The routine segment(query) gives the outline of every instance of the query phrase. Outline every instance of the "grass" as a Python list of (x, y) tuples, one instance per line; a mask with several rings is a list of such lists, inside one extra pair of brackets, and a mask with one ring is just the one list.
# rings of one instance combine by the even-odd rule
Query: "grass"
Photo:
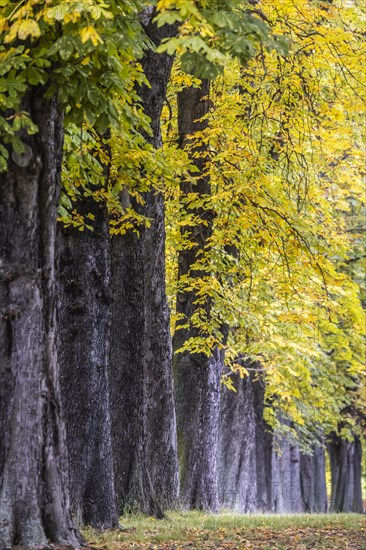
[(366, 550), (366, 516), (354, 514), (338, 514), (254, 515), (242, 515), (227, 513), (216, 515), (193, 512), (168, 512), (165, 520), (157, 520), (140, 515), (127, 515), (122, 518), (123, 531), (114, 530), (101, 533), (89, 528), (83, 532), (90, 548), (112, 550), (138, 549), (145, 550), (216, 549), (214, 550), (278, 549), (316, 550), (327, 549), (331, 550), (342, 549)]

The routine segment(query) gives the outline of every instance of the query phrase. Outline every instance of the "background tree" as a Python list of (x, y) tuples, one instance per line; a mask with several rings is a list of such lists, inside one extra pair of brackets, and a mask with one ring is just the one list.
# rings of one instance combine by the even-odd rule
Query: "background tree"
[(361, 482), (361, 458), (362, 454), (361, 441), (359, 435), (354, 435), (352, 439), (348, 438), (341, 434), (332, 433), (328, 438), (327, 446), (329, 454), (331, 475), (331, 489), (330, 512), (350, 512), (363, 513), (363, 504)]
[(222, 506), (243, 513), (268, 512), (273, 511), (272, 505), (273, 477), (272, 467), (273, 439), (272, 430), (264, 419), (265, 393), (264, 374), (259, 362), (242, 361), (238, 360), (238, 366), (242, 367), (241, 373), (234, 373), (226, 367), (225, 375), (231, 380), (230, 389), (223, 383), (221, 389), (220, 432), (219, 436), (220, 452), (219, 464), (220, 480), (220, 502)]
[[(220, 400), (220, 381), (224, 363), (223, 348), (226, 339), (225, 326), (212, 312), (211, 276), (210, 253), (214, 211), (208, 205), (211, 198), (211, 187), (209, 171), (209, 139), (203, 138), (207, 125), (207, 116), (210, 108), (208, 79), (216, 77), (220, 70), (220, 64), (227, 62), (229, 54), (245, 62), (255, 51), (255, 44), (262, 40), (270, 47), (271, 41), (267, 27), (245, 10), (243, 6), (228, 2), (211, 5), (202, 11), (205, 20), (200, 29), (193, 16), (184, 26), (181, 33), (186, 42), (170, 41), (166, 48), (183, 46), (185, 50), (179, 61), (183, 70), (203, 79), (182, 89), (178, 94), (178, 140), (181, 147), (186, 149), (197, 174), (195, 180), (190, 176), (183, 179), (180, 188), (180, 195), (186, 214), (180, 221), (181, 239), (178, 257), (178, 283), (176, 305), (177, 320), (173, 344), (176, 355), (174, 364), (177, 398), (178, 438), (181, 467), (182, 498), (184, 503), (191, 507), (217, 511), (219, 505), (218, 482), (218, 435)], [(205, 35), (216, 38), (212, 41), (213, 49), (209, 49), (201, 38)], [(186, 34), (190, 34), (193, 28), (196, 32), (196, 37), (187, 40)]]
[[(177, 301), (177, 314), (180, 318), (174, 338), (173, 345), (176, 355), (174, 363), (176, 390), (179, 453), (181, 470), (181, 491), (183, 503), (190, 508), (205, 509), (217, 512), (219, 507), (218, 486), (218, 430), (220, 403), (220, 383), (223, 365), (223, 357), (220, 348), (213, 349), (212, 354), (196, 353), (182, 350), (183, 346), (189, 339), (202, 336), (195, 326), (195, 320), (199, 321), (202, 311), (209, 317), (211, 308), (209, 299), (200, 300), (193, 286), (189, 292), (185, 291), (178, 292)], [(186, 88), (178, 93), (178, 129), (180, 146), (184, 148), (190, 136), (205, 129), (208, 123), (204, 118), (209, 110), (209, 81), (203, 79), (198, 86)], [(188, 213), (200, 221), (200, 225), (195, 228), (194, 241), (189, 231), (189, 246), (178, 254), (178, 283), (188, 276), (194, 278), (203, 276), (204, 272), (196, 266), (206, 252), (208, 240), (212, 233), (212, 217), (210, 212), (201, 208), (188, 208)], [(206, 174), (208, 159), (207, 145), (201, 145), (191, 151), (193, 162), (199, 174), (193, 188), (202, 200), (211, 195), (210, 179)], [(187, 197), (192, 190), (192, 182), (183, 180), (180, 189), (182, 198)], [(181, 229), (184, 235), (191, 228), (183, 225)]]
[[(150, 515), (161, 517), (165, 509), (175, 504), (178, 494), (178, 471), (175, 416), (171, 364), (171, 343), (168, 308), (165, 287), (165, 249), (164, 200), (161, 191), (153, 187), (146, 171), (146, 160), (142, 159), (141, 178), (144, 174), (145, 185), (137, 197), (133, 189), (123, 188), (125, 200), (140, 216), (149, 221), (148, 226), (140, 228), (138, 232), (116, 234), (112, 239), (112, 288), (113, 296), (111, 344), (110, 357), (110, 379), (113, 449), (118, 500), (127, 508), (141, 510)], [(147, 37), (151, 42), (141, 61), (147, 80), (145, 84), (137, 88), (143, 110), (150, 120), (150, 128), (143, 133), (146, 140), (155, 149), (161, 147), (160, 117), (173, 60), (171, 55), (155, 53), (155, 49), (163, 39), (174, 36), (178, 30), (178, 25), (165, 25), (158, 28), (154, 21), (156, 13), (150, 10), (141, 15)]]
[[(180, 197), (172, 191), (173, 203), (168, 208), (168, 215), (177, 217), (179, 226), (168, 216), (168, 243), (174, 247), (179, 239), (179, 227), (188, 226), (192, 236), (202, 220), (188, 215), (190, 209), (197, 206), (214, 214), (213, 232), (199, 266), (202, 276), (185, 280), (186, 290), (198, 292), (201, 303), (208, 299), (212, 305), (209, 315), (201, 315), (199, 336), (186, 341), (183, 349), (188, 355), (203, 351), (209, 355), (220, 340), (220, 326), (228, 325), (229, 331), (225, 354), (227, 363), (235, 368), (236, 358), (245, 351), (248, 359), (260, 359), (266, 369), (266, 420), (290, 438), (294, 437), (309, 450), (319, 437), (319, 428), (329, 432), (335, 428), (347, 396), (347, 387), (357, 370), (361, 376), (363, 316), (356, 287), (343, 273), (342, 263), (346, 261), (352, 244), (344, 227), (349, 204), (344, 200), (346, 195), (361, 196), (358, 130), (346, 111), (352, 98), (363, 111), (362, 77), (353, 61), (360, 53), (356, 19), (349, 11), (347, 22), (335, 6), (325, 11), (304, 1), (301, 7), (278, 3), (274, 7), (263, 3), (263, 13), (290, 48), (290, 55), (283, 57), (263, 48), (244, 70), (234, 64), (212, 87), (210, 97), (215, 107), (208, 116), (207, 129), (192, 136), (190, 150), (205, 144), (211, 154), (205, 176), (210, 177), (211, 195), (209, 199), (193, 192), (179, 204)], [(175, 278), (178, 268), (169, 267), (171, 296), (176, 290)], [(351, 324), (361, 338), (351, 339), (349, 331)], [(174, 84), (180, 88), (184, 79), (178, 73)], [(173, 315), (173, 328), (185, 322)], [(280, 424), (284, 414), (291, 422), (287, 427)], [(173, 296), (170, 302), (177, 311), (180, 305)], [(310, 34), (316, 20), (319, 35)], [(178, 245), (189, 249), (189, 238)], [(325, 60), (330, 50), (332, 54), (331, 62)], [(352, 81), (344, 79), (345, 70)], [(352, 173), (352, 185), (346, 175)], [(344, 129), (340, 140), (340, 124)]]

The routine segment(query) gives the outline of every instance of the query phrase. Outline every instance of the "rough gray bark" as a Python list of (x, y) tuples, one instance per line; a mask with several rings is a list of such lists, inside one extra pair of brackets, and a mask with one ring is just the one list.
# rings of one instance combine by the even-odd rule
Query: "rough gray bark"
[(325, 470), (325, 456), (324, 447), (316, 444), (311, 455), (301, 453), (299, 447), (287, 441), (284, 437), (280, 437), (274, 434), (274, 448), (272, 460), (272, 510), (281, 513), (299, 513), (303, 512), (322, 513), (327, 512), (327, 500)]
[(27, 153), (21, 157), (13, 153), (8, 172), (2, 176), (0, 187), (0, 302), (1, 306), (0, 329), (0, 549), (9, 549), (16, 543), (31, 548), (47, 548), (49, 541), (79, 546), (81, 540), (72, 521), (69, 506), (65, 437), (59, 388), (59, 376), (55, 340), (56, 327), (55, 312), (55, 248), (56, 214), (59, 190), (63, 140), (62, 115), (58, 112), (55, 100), (44, 100), (41, 89), (34, 89), (24, 101), (23, 109), (29, 112), (32, 119), (39, 127), (39, 133), (27, 138)]
[(253, 381), (252, 377), (241, 378), (237, 376), (232, 380), (237, 392), (229, 390), (225, 387), (222, 388), (220, 423), (220, 503), (224, 508), (228, 508), (240, 513), (253, 512), (257, 510), (257, 496), (258, 492), (257, 479), (256, 418), (253, 400)]
[(312, 455), (306, 455), (300, 452), (298, 447), (275, 435), (265, 421), (263, 417), (265, 386), (259, 375), (259, 371), (261, 367), (259, 363), (244, 364), (245, 368), (257, 369), (257, 373), (251, 369), (249, 376), (243, 379), (238, 377), (233, 378), (236, 393), (223, 388), (221, 399), (220, 438), (220, 505), (241, 513), (266, 512), (293, 513), (305, 511), (323, 513), (327, 511), (327, 503), (324, 447), (320, 445), (315, 446)]
[[(253, 391), (253, 404), (256, 416), (256, 465), (257, 487), (257, 510), (261, 512), (268, 512), (272, 510), (272, 465), (273, 443), (273, 434), (272, 430), (265, 420), (264, 415), (265, 381), (261, 374), (257, 381), (252, 385)], [(261, 363), (255, 363), (254, 366), (259, 370), (261, 367)]]
[(217, 350), (213, 356), (208, 359), (198, 355), (194, 358), (186, 354), (178, 358), (175, 364), (177, 381), (176, 386), (179, 454), (181, 471), (181, 496), (183, 505), (189, 508), (218, 512), (219, 506), (218, 481), (218, 443), (219, 421), (220, 386), (223, 359), (221, 353)]
[(331, 493), (330, 512), (346, 512), (363, 513), (363, 507), (361, 481), (362, 447), (360, 439), (357, 435), (351, 440), (342, 439), (336, 433), (332, 433), (327, 439), (327, 449), (329, 454), (331, 473)]
[[(223, 387), (221, 397), (220, 432), (220, 505), (241, 513), (271, 511), (271, 473), (272, 437), (268, 426), (263, 418), (264, 400), (264, 384), (260, 377), (252, 370), (249, 376), (242, 379), (238, 376), (232, 379), (237, 393)], [(251, 363), (251, 367), (255, 368), (255, 364)]]
[[(113, 297), (110, 366), (110, 385), (113, 451), (116, 489), (120, 507), (141, 510), (150, 515), (161, 517), (163, 509), (173, 506), (178, 496), (178, 469), (175, 414), (171, 363), (172, 357), (169, 315), (165, 285), (165, 247), (164, 202), (162, 194), (152, 191), (144, 194), (145, 206), (134, 204), (135, 209), (152, 220), (151, 228), (141, 230), (140, 235), (132, 233), (112, 237), (112, 279)], [(157, 149), (161, 144), (160, 117), (172, 64), (171, 56), (147, 51), (141, 63), (151, 87), (144, 86), (139, 91), (145, 113), (151, 118), (152, 137), (145, 136)], [(159, 44), (162, 39), (176, 34), (177, 26), (164, 26), (159, 29), (147, 18), (146, 33), (154, 44)]]
[[(178, 440), (181, 475), (181, 496), (183, 504), (189, 508), (206, 509), (217, 513), (219, 505), (218, 476), (218, 443), (220, 400), (220, 383), (223, 366), (223, 352), (216, 349), (209, 358), (203, 354), (181, 353), (176, 354), (174, 360), (174, 368), (177, 410)], [(200, 120), (208, 112), (210, 103), (208, 98), (210, 86), (208, 81), (202, 80), (200, 88), (188, 87), (178, 94), (178, 126), (180, 147), (184, 148), (189, 142), (188, 136), (207, 127), (207, 121)], [(178, 258), (178, 279), (188, 274), (193, 277), (199, 277), (204, 274), (193, 267), (195, 263), (208, 244), (208, 240), (212, 233), (212, 213), (204, 209), (194, 209), (193, 214), (202, 219), (203, 224), (195, 228), (195, 238), (196, 246), (180, 252)], [(178, 323), (173, 342), (174, 351), (178, 350), (187, 339), (199, 335), (198, 330), (192, 326), (183, 329), (178, 326), (190, 321), (196, 309), (195, 301), (196, 297), (193, 291), (179, 292), (177, 299), (177, 313), (182, 315), (183, 320)], [(204, 195), (209, 195), (211, 191), (209, 177), (204, 173), (208, 159), (205, 155), (204, 147), (200, 147), (200, 157), (192, 159), (201, 175), (197, 178), (197, 182), (193, 189), (191, 183), (183, 180), (180, 187), (182, 196), (192, 191)], [(204, 307), (209, 317), (211, 309), (210, 300), (206, 300)], [(182, 227), (183, 233), (191, 228)]]
[(272, 508), (274, 512), (283, 513), (300, 513), (305, 511), (305, 507), (302, 496), (300, 473), (300, 451), (298, 446), (291, 443), (281, 436), (274, 435), (274, 450), (272, 458)]
[(312, 455), (306, 455), (301, 452), (300, 459), (300, 474), (302, 497), (305, 509), (306, 512), (315, 513), (327, 513), (327, 501), (326, 480), (325, 471), (326, 473), (325, 460), (325, 451), (324, 446), (320, 445), (314, 446)]
[(81, 214), (94, 213), (93, 231), (70, 229), (59, 226), (57, 235), (58, 251), (58, 337), (61, 392), (65, 418), (70, 477), (70, 491), (72, 510), (79, 522), (103, 529), (115, 527), (118, 523), (114, 487), (114, 477), (112, 459), (108, 377), (107, 372), (111, 322), (110, 244), (107, 212), (103, 205), (89, 198), (80, 203), (78, 210)]

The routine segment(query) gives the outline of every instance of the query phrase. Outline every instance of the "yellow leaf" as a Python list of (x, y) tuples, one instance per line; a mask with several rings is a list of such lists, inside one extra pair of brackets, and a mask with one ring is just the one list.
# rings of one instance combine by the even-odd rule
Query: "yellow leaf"
[(158, 11), (161, 11), (165, 9), (169, 9), (172, 6), (173, 2), (172, 0), (160, 0), (158, 3), (157, 7)]
[(41, 34), (40, 28), (37, 22), (33, 20), (29, 19), (28, 19), (21, 21), (18, 31), (18, 35), (19, 39), (24, 40), (29, 36), (33, 38), (38, 38)]
[(81, 39), (83, 43), (87, 42), (90, 39), (94, 46), (98, 46), (98, 43), (102, 44), (104, 42), (103, 41), (93, 26), (89, 26), (84, 28), (83, 28), (80, 33)]

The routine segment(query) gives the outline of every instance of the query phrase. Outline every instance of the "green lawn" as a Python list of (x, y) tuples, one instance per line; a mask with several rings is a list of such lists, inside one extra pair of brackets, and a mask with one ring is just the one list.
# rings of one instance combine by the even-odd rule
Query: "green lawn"
[(123, 531), (110, 531), (102, 533), (89, 529), (83, 531), (90, 548), (111, 550), (140, 549), (148, 550), (211, 549), (225, 550), (244, 549), (295, 549), (299, 550), (346, 549), (366, 550), (366, 516), (351, 514), (313, 515), (308, 514), (279, 516), (280, 515), (236, 515), (227, 513), (218, 515), (210, 515), (197, 512), (168, 512), (165, 520), (156, 520), (138, 515), (129, 515), (122, 517)]

